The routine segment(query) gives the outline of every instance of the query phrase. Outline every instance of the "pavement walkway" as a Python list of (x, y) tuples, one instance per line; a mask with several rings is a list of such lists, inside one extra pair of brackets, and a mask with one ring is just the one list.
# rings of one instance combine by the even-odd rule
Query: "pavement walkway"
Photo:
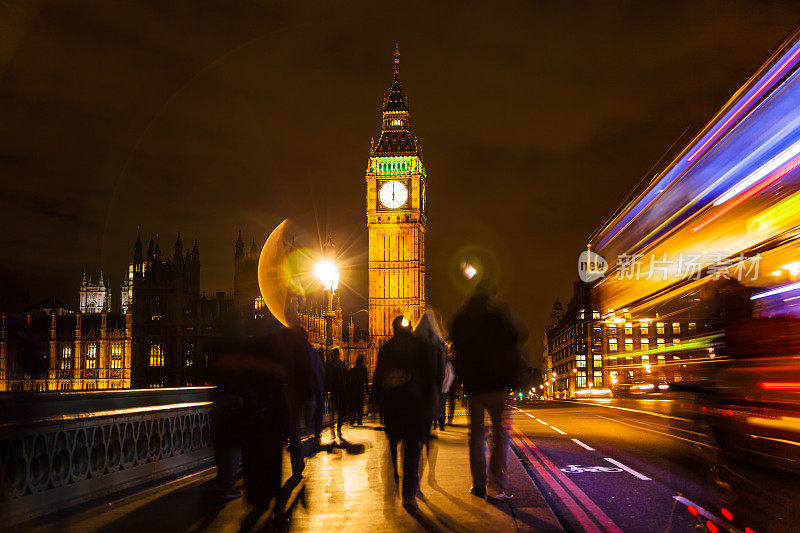
[[(404, 510), (393, 479), (385, 435), (373, 418), (365, 419), (365, 426), (342, 428), (347, 444), (341, 447), (324, 446), (330, 440), (329, 431), (324, 435), (322, 450), (308, 460), (303, 481), (290, 488), (292, 511), (287, 530), (301, 532), (334, 531), (340, 532), (427, 531), (484, 532), (488, 531), (562, 531), (561, 527), (521, 463), (513, 453), (509, 456), (508, 470), (515, 501), (509, 504), (491, 504), (467, 493), (471, 484), (468, 459), (466, 416), (461, 414), (455, 425), (439, 432), (431, 447), (421, 481), (423, 499), (419, 500), (419, 512), (412, 516)], [(271, 513), (255, 515), (243, 497), (220, 506), (210, 485), (215, 473), (212, 468), (158, 486), (49, 520), (29, 530), (39, 532), (68, 531), (130, 532), (155, 531), (225, 532), (268, 531), (272, 529)]]

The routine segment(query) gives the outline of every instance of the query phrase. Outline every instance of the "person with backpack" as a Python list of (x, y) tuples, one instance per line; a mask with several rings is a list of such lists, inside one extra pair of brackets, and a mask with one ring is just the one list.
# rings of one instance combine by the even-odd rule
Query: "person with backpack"
[[(506, 398), (509, 390), (514, 388), (524, 368), (521, 347), (527, 337), (527, 331), (511, 308), (497, 300), (495, 284), (487, 280), (482, 280), (466, 304), (455, 316), (451, 330), (451, 337), (455, 349), (457, 370), (463, 381), (463, 386), (468, 398), (468, 409), (470, 422), (469, 453), (472, 481), (470, 493), (494, 502), (512, 501), (513, 496), (507, 492), (506, 462), (510, 441), (510, 434), (506, 418)], [(487, 411), (491, 420), (493, 437), (488, 479), (486, 460), (486, 431), (483, 413)]]
[(392, 323), (394, 336), (379, 348), (372, 390), (378, 389), (382, 399), (386, 431), (396, 483), (398, 480), (397, 457), (397, 444), (403, 443), (403, 476), (401, 493), (404, 508), (412, 514), (418, 510), (416, 499), (419, 488), (419, 467), (422, 445), (428, 438), (432, 416), (435, 370), (425, 344), (411, 332), (409, 320), (399, 315)]

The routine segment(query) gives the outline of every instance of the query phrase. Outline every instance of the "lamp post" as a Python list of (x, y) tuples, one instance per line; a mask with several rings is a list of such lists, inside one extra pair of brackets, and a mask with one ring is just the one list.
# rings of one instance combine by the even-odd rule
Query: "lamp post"
[(336, 314), (333, 310), (333, 298), (334, 292), (338, 289), (339, 277), (339, 273), (334, 260), (334, 246), (331, 237), (329, 236), (323, 248), (323, 258), (316, 266), (316, 274), (323, 286), (326, 298), (326, 310), (322, 313), (325, 319), (326, 331), (325, 351), (327, 352), (333, 344), (333, 318)]

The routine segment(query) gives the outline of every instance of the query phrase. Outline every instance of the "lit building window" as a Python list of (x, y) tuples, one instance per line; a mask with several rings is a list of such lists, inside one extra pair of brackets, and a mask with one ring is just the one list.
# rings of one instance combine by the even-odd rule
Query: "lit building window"
[(157, 341), (152, 341), (150, 344), (150, 348), (149, 367), (164, 367), (164, 361), (163, 348), (161, 343)]
[(693, 333), (696, 332), (696, 323), (688, 323), (688, 331), (689, 333)]
[(642, 335), (646, 335), (649, 333), (649, 329), (650, 325), (649, 324), (645, 322), (640, 324), (640, 330)]
[(72, 367), (72, 346), (63, 346), (62, 349), (60, 367), (61, 370), (70, 370)]
[(624, 330), (626, 335), (631, 335), (633, 331), (633, 326), (631, 322), (626, 322), (625, 324), (625, 328)]
[(663, 355), (658, 355), (657, 358), (658, 365), (665, 365), (665, 356)]
[(592, 313), (592, 317), (593, 319), (597, 319), (600, 318), (600, 314), (599, 311), (593, 311)]
[(665, 342), (663, 338), (658, 338), (657, 341), (657, 348), (662, 349), (665, 347)]
[(649, 359), (649, 355), (642, 355), (641, 357), (641, 361), (642, 365), (648, 365), (650, 361)]
[(672, 323), (672, 330), (673, 334), (680, 334), (680, 323), (676, 322), (674, 323)]
[(614, 352), (618, 351), (618, 347), (617, 340), (616, 338), (610, 338), (608, 342), (609, 342), (609, 350), (610, 352)]
[(87, 346), (86, 358), (85, 363), (85, 368), (89, 370), (97, 369), (97, 344), (92, 343)]
[(110, 364), (112, 369), (118, 369), (122, 368), (122, 347), (121, 343), (113, 343), (111, 346), (111, 355)]
[(672, 340), (673, 345), (680, 345), (681, 341), (679, 338), (676, 338)]
[(629, 338), (626, 338), (625, 341), (625, 351), (632, 351), (633, 349), (633, 340)]
[(642, 338), (640, 342), (641, 342), (641, 348), (642, 350), (646, 350), (649, 349), (649, 339), (647, 338)]
[(586, 386), (586, 372), (582, 371), (580, 371), (576, 373), (576, 387), (579, 388), (585, 388)]
[(577, 354), (579, 355), (576, 355), (576, 366), (581, 367), (585, 367), (586, 365), (586, 355), (581, 354)]
[(594, 368), (597, 368), (602, 367), (602, 355), (596, 354), (593, 357), (593, 364)]
[(657, 334), (663, 335), (664, 333), (664, 324), (663, 322), (659, 322), (656, 324), (657, 330)]
[(596, 370), (593, 374), (593, 383), (595, 387), (602, 387), (603, 385), (603, 377), (602, 372)]

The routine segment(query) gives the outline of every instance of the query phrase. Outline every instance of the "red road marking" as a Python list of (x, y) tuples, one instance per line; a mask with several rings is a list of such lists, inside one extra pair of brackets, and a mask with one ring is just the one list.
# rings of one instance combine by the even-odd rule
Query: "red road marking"
[(542, 478), (554, 491), (572, 513), (585, 530), (591, 532), (601, 533), (601, 530), (593, 523), (589, 517), (577, 503), (564, 489), (560, 484), (558, 484), (544, 467), (534, 456), (528, 448), (516, 435), (513, 440)]
[[(552, 463), (530, 439), (515, 425), (512, 424), (512, 428), (518, 434), (518, 440), (525, 444), (523, 451), (529, 459), (528, 450), (531, 450), (536, 456), (539, 462), (544, 465), (550, 470), (566, 489), (574, 495), (592, 515), (595, 520), (610, 532), (617, 533), (622, 533), (621, 529), (576, 485), (558, 468)], [(555, 485), (547, 481), (547, 482), (555, 491)], [(537, 467), (537, 471), (541, 471)]]

